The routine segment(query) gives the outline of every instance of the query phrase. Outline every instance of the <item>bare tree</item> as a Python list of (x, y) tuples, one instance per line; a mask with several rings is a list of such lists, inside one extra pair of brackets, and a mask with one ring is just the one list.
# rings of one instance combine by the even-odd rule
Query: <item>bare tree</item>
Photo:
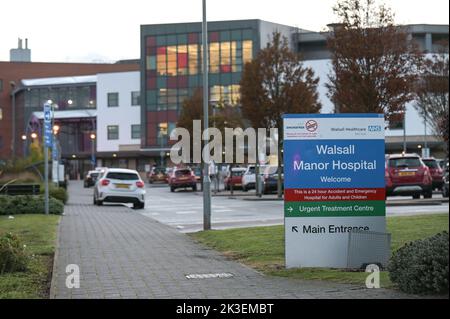
[(245, 118), (256, 128), (278, 128), (279, 143), (278, 150), (278, 197), (282, 196), (281, 180), (282, 146), (283, 127), (282, 116), (288, 113), (318, 113), (321, 109), (321, 105), (318, 99), (317, 86), (320, 78), (315, 77), (312, 69), (304, 67), (299, 55), (291, 51), (286, 38), (282, 37), (280, 33), (276, 32), (272, 34), (272, 40), (267, 45), (253, 60), (245, 65), (241, 83), (241, 96), (242, 112)]
[(405, 111), (405, 104), (414, 99), (414, 84), (417, 78), (417, 69), (421, 59), (421, 55), (416, 46), (409, 38), (405, 29), (394, 25), (394, 17), (390, 9), (382, 5), (377, 6), (375, 0), (339, 0), (333, 9), (340, 22), (328, 38), (328, 46), (332, 55), (332, 72), (329, 76), (328, 95), (335, 106), (335, 113), (379, 113), (384, 114), (387, 121), (394, 115)]
[(419, 113), (424, 119), (426, 123), (430, 125), (433, 133), (444, 141), (448, 158), (449, 118), (449, 69), (448, 42), (441, 42), (441, 51), (424, 60), (421, 76), (417, 86), (417, 97), (415, 106)]

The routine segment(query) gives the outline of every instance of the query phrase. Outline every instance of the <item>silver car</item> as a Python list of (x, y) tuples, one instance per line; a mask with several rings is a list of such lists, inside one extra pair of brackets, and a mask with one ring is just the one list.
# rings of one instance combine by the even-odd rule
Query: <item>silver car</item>
[(128, 169), (110, 168), (105, 170), (105, 171), (95, 184), (93, 200), (94, 204), (99, 206), (106, 202), (115, 203), (133, 203), (133, 209), (143, 209), (145, 206), (145, 196), (146, 192), (144, 183), (137, 171)]

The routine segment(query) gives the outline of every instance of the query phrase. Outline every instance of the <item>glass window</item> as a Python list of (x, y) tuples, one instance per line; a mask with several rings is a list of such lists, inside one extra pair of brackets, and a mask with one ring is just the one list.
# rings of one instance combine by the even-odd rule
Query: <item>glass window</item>
[(155, 104), (157, 103), (157, 91), (155, 90), (148, 90), (147, 93), (147, 101), (146, 101), (148, 105)]
[(119, 138), (119, 126), (117, 125), (111, 125), (107, 126), (107, 139), (110, 140), (118, 140)]
[(178, 75), (187, 75), (188, 71), (188, 50), (186, 45), (180, 45), (179, 44), (177, 53), (178, 71)]
[[(122, 180), (126, 181), (130, 180), (134, 181), (136, 180), (140, 180), (140, 177), (136, 174), (132, 173), (114, 172), (109, 172), (106, 177), (106, 178), (111, 179)], [(121, 165), (120, 164), (121, 168), (126, 168), (122, 166), (127, 166), (125, 165)]]
[(131, 93), (131, 105), (134, 106), (139, 106), (140, 104), (140, 91), (134, 91), (132, 92)]
[(157, 59), (156, 57), (157, 65), (157, 73), (160, 75), (166, 75), (167, 73), (167, 60), (166, 51), (167, 51), (166, 47), (158, 47), (157, 50)]
[(403, 157), (401, 158), (390, 159), (389, 162), (389, 167), (398, 168), (405, 168), (420, 167), (422, 162), (421, 162), (420, 158), (416, 157)]
[(253, 56), (252, 50), (253, 50), (252, 40), (246, 40), (244, 41), (243, 42), (243, 62), (244, 64), (251, 61)]
[(241, 72), (242, 70), (242, 42), (238, 41), (233, 41), (231, 44), (231, 56), (232, 72)]
[(209, 47), (210, 51), (210, 57), (209, 55), (210, 65), (210, 73), (217, 73), (219, 72), (220, 54), (220, 50), (219, 43), (217, 42), (215, 43), (211, 43)]
[(147, 70), (156, 70), (156, 56), (147, 56)]
[(188, 62), (189, 69), (189, 73), (190, 75), (194, 75), (198, 74), (198, 45), (196, 44), (191, 44), (188, 46), (188, 50), (189, 64)]
[(140, 139), (141, 137), (141, 125), (139, 124), (135, 124), (137, 125), (131, 125), (131, 138), (134, 139)]
[(231, 43), (229, 42), (221, 42), (220, 46), (221, 54), (220, 68), (220, 72), (224, 73), (228, 73), (232, 71), (231, 66)]
[(176, 76), (177, 74), (177, 46), (168, 46), (167, 49), (167, 75), (172, 76)]
[(107, 93), (108, 108), (109, 107), (115, 107), (119, 106), (119, 93), (117, 92), (113, 92), (111, 93)]

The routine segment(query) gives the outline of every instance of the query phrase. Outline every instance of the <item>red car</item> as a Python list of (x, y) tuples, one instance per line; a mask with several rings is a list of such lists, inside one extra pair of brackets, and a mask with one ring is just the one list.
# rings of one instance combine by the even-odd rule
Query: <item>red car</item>
[(414, 154), (401, 154), (397, 155), (390, 155), (386, 157), (385, 179), (386, 183), (386, 196), (413, 196), (414, 199), (419, 199), (421, 194), (426, 198), (432, 198), (432, 178), (428, 167), (424, 163), (418, 155)]
[[(232, 185), (234, 189), (237, 188), (241, 188), (242, 186), (242, 177), (246, 170), (246, 168), (240, 168), (236, 167), (231, 169), (231, 172), (228, 172), (228, 173), (224, 180), (224, 184), (225, 190), (230, 190)], [(231, 177), (231, 173), (232, 171), (232, 175)]]
[(443, 186), (444, 183), (443, 178), (444, 174), (443, 170), (439, 165), (438, 161), (436, 159), (432, 158), (424, 158), (426, 159), (422, 159), (422, 160), (429, 169), (430, 173), (432, 177), (432, 185), (433, 189), (436, 189), (441, 190)]
[(193, 192), (197, 190), (197, 182), (196, 177), (193, 171), (189, 168), (177, 168), (173, 170), (169, 176), (169, 184), (171, 192), (173, 192), (178, 188), (192, 188)]

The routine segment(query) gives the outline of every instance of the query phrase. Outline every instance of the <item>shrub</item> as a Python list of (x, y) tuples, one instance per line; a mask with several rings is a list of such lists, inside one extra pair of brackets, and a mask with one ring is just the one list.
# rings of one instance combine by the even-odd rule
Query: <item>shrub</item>
[(0, 234), (0, 274), (12, 272), (23, 271), (27, 270), (28, 257), (25, 251), (25, 247), (19, 239), (18, 237), (10, 233), (6, 233), (4, 234)]
[[(17, 196), (0, 195), (0, 215), (30, 214), (45, 214), (45, 197), (42, 195), (15, 195)], [(58, 215), (62, 214), (64, 209), (64, 205), (61, 201), (51, 197), (49, 199), (49, 213), (52, 214)]]
[[(68, 194), (67, 190), (61, 187), (50, 186), (49, 189), (49, 196), (59, 200), (65, 204), (67, 203), (68, 199)], [(44, 194), (45, 190), (45, 186), (43, 185), (41, 185), (40, 189), (40, 193), (43, 194)]]
[(448, 293), (449, 259), (449, 236), (448, 232), (442, 232), (432, 237), (412, 242), (407, 244), (395, 252), (391, 258), (390, 264), (388, 268), (391, 280), (403, 291), (407, 293), (420, 294), (443, 294)]

